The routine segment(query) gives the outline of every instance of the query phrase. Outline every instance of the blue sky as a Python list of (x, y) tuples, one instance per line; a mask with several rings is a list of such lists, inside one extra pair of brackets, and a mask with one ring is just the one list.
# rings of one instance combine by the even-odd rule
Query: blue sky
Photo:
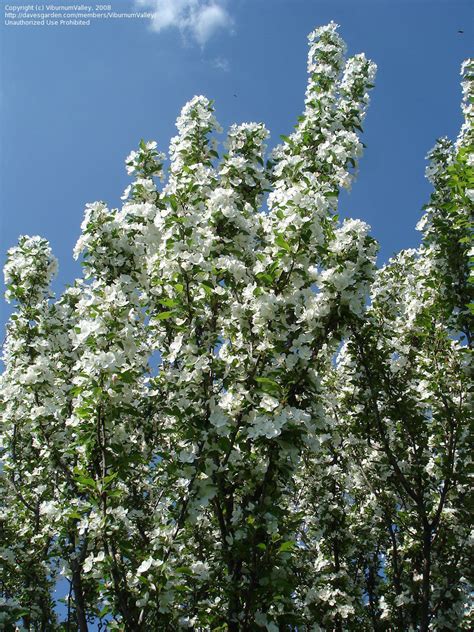
[[(306, 78), (307, 32), (334, 19), (352, 54), (363, 51), (378, 64), (378, 74), (363, 138), (367, 147), (353, 191), (341, 198), (341, 213), (366, 220), (381, 245), (380, 262), (402, 247), (416, 246), (419, 237), (414, 228), (431, 189), (424, 178), (425, 156), (438, 136), (456, 136), (461, 121), (459, 75), (461, 61), (472, 53), (474, 4), (467, 0), (215, 0), (110, 0), (115, 12), (158, 8), (161, 12), (153, 25), (148, 19), (99, 21), (88, 27), (7, 27), (2, 23), (0, 37), (1, 54), (0, 103), (1, 112), (0, 255), (3, 262), (7, 248), (15, 243), (19, 234), (40, 234), (49, 239), (60, 264), (57, 289), (80, 273), (71, 250), (78, 236), (85, 203), (101, 199), (116, 207), (128, 180), (122, 161), (141, 138), (157, 140), (160, 148), (166, 150), (181, 106), (196, 93), (215, 98), (217, 118), (225, 128), (233, 122), (263, 121), (271, 131), (271, 145), (289, 132), (302, 110)], [(8, 4), (24, 4), (23, 0), (12, 0)], [(8, 308), (2, 303), (3, 318)]]

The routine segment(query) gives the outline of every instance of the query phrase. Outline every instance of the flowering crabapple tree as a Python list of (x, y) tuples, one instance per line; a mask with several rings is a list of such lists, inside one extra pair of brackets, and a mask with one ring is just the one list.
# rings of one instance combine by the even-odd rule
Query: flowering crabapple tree
[(369, 305), (359, 326), (350, 324), (337, 360), (321, 371), (326, 419), (318, 455), (298, 471), (301, 478), (299, 507), (304, 507), (304, 543), (312, 550), (313, 568), (307, 580), (305, 605), (311, 607), (312, 619), (325, 629), (422, 630), (472, 630), (473, 618), (468, 596), (472, 588), (472, 549), (469, 544), (471, 526), (469, 474), (471, 448), (468, 431), (472, 416), (472, 317), (474, 302), (472, 231), (474, 202), (473, 145), (474, 60), (463, 63), (464, 123), (456, 143), (441, 138), (429, 155), (431, 162), (426, 174), (435, 188), (418, 228), (423, 234), (420, 248), (401, 252), (375, 273)]
[[(467, 477), (468, 350), (471, 346), (468, 271), (472, 122), (471, 64), (466, 66), (466, 123), (455, 146), (441, 140), (432, 154), (433, 195), (422, 222), (423, 240), (419, 250), (403, 252), (378, 271), (375, 267), (376, 245), (363, 221), (337, 219), (338, 191), (350, 187), (363, 147), (359, 137), (376, 68), (363, 54), (346, 59), (344, 44), (332, 22), (310, 34), (305, 110), (292, 133), (266, 157), (267, 128), (258, 123), (233, 124), (219, 156), (213, 102), (196, 96), (182, 109), (170, 147), (168, 168), (155, 142), (141, 142), (125, 161), (133, 182), (124, 192), (122, 209), (109, 209), (104, 202), (88, 204), (74, 256), (82, 259), (84, 274), (56, 298), (49, 287), (57, 265), (46, 239), (24, 236), (8, 253), (5, 274), (7, 297), (16, 306), (7, 327), (2, 384), (1, 556), (2, 562), (0, 621), (5, 630), (55, 631), (100, 629), (129, 631), (438, 630), (468, 629)], [(54, 592), (66, 584), (64, 606), (58, 610)]]

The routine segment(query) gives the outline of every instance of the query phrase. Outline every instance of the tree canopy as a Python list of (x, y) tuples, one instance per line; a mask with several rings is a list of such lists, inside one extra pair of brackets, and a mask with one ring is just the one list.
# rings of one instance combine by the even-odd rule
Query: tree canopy
[[(364, 221), (337, 217), (339, 191), (352, 185), (363, 148), (360, 135), (377, 67), (362, 54), (346, 58), (346, 46), (332, 23), (310, 33), (305, 107), (293, 131), (267, 156), (268, 131), (262, 123), (232, 125), (220, 154), (213, 101), (198, 95), (182, 108), (167, 159), (154, 142), (141, 142), (125, 161), (133, 181), (123, 194), (121, 209), (109, 209), (104, 202), (88, 204), (75, 254), (82, 262), (84, 274), (55, 298), (49, 286), (58, 265), (45, 238), (24, 236), (8, 253), (5, 274), (7, 297), (16, 306), (7, 327), (0, 401), (2, 417), (0, 625), (6, 630), (55, 630), (200, 631), (472, 630), (469, 490), (473, 282), (470, 273), (473, 199), (473, 60), (462, 65), (465, 122), (455, 143), (441, 138), (429, 155), (428, 176), (434, 189), (418, 227), (422, 233), (420, 247), (400, 252), (381, 268), (376, 267), (377, 245)], [(55, 589), (58, 583), (68, 592), (59, 611)]]

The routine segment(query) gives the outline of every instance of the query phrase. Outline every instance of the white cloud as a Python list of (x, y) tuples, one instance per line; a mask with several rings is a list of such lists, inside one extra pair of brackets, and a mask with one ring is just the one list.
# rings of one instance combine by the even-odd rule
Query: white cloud
[(168, 28), (178, 28), (184, 37), (193, 39), (202, 46), (216, 33), (220, 30), (230, 30), (233, 22), (231, 17), (222, 0), (135, 0), (137, 7), (144, 8), (154, 13), (151, 23), (151, 27), (154, 31), (159, 32)]
[(211, 62), (211, 63), (215, 68), (223, 71), (226, 72), (230, 71), (230, 64), (228, 59), (227, 58), (219, 57), (215, 57)]
[(203, 7), (197, 14), (194, 29), (197, 41), (202, 45), (211, 37), (214, 32), (221, 28), (227, 28), (229, 25), (229, 21), (230, 17), (226, 10), (221, 6), (215, 4), (211, 4)]

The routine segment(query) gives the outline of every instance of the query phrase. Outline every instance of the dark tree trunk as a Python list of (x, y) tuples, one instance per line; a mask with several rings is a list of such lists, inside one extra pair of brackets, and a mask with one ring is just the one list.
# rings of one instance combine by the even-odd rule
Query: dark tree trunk
[(422, 583), (422, 588), (420, 616), (420, 632), (428, 632), (430, 619), (430, 584), (431, 562), (431, 529), (429, 525), (425, 525), (423, 535), (423, 560)]
[(88, 627), (86, 615), (86, 610), (82, 585), (81, 570), (80, 566), (75, 562), (72, 567), (72, 583), (73, 589), (77, 623), (80, 632), (88, 632)]

